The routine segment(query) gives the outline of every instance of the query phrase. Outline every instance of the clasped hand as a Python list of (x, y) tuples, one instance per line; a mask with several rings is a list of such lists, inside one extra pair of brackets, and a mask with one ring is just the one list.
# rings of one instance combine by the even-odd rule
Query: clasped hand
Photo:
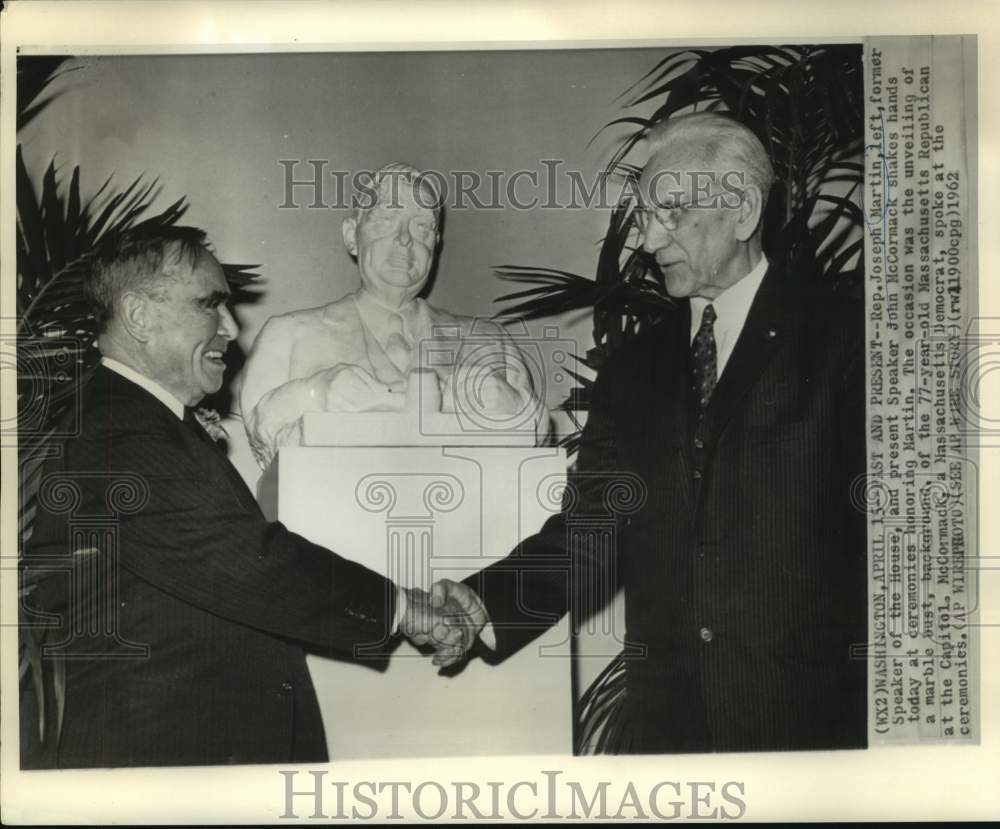
[(443, 578), (434, 584), (429, 593), (418, 589), (405, 589), (407, 600), (406, 611), (400, 622), (400, 632), (418, 646), (432, 645), (434, 649), (433, 664), (439, 667), (448, 667), (465, 659), (488, 620), (488, 616), (477, 594), (465, 585)]
[(385, 410), (389, 411), (401, 409), (405, 398), (406, 382), (387, 385), (380, 382), (367, 371), (359, 366), (347, 364), (339, 364), (333, 367), (319, 372), (314, 376), (318, 387), (318, 395), (326, 411), (345, 412), (353, 412)]

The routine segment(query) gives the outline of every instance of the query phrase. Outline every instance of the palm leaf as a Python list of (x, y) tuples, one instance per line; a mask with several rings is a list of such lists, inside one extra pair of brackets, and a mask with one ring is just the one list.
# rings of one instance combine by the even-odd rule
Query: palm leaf
[(593, 754), (616, 753), (628, 750), (624, 713), (624, 704), (627, 691), (625, 658), (623, 652), (613, 659), (602, 671), (583, 695), (578, 704), (578, 725), (575, 754)]
[(504, 309), (501, 316), (517, 316), (527, 320), (553, 315), (592, 306), (594, 299), (594, 282), (579, 275), (547, 268), (528, 268), (515, 265), (503, 265), (492, 268), (499, 277), (508, 281), (531, 284), (535, 287), (497, 297), (496, 302), (509, 303), (515, 300), (521, 300)]
[(47, 55), (45, 56), (18, 56), (17, 61), (17, 109), (16, 128), (19, 132), (35, 119), (58, 95), (51, 95), (44, 98), (39, 97), (63, 71), (74, 71), (63, 68), (63, 64), (70, 59), (70, 56)]

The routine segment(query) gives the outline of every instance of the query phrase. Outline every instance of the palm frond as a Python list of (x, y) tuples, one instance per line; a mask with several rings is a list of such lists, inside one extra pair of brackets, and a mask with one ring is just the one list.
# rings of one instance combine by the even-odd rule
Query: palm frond
[(42, 94), (61, 73), (74, 70), (64, 68), (65, 61), (71, 60), (70, 56), (48, 55), (44, 56), (17, 56), (17, 79), (16, 100), (17, 108), (16, 128), (19, 132), (35, 119), (57, 96), (53, 94), (41, 99)]
[(497, 297), (496, 302), (506, 303), (521, 300), (501, 311), (503, 316), (517, 316), (527, 320), (553, 315), (592, 306), (594, 301), (594, 281), (572, 273), (546, 268), (532, 268), (513, 265), (494, 266), (494, 270), (499, 277), (508, 281), (534, 285), (535, 287)]
[(623, 652), (613, 659), (600, 673), (578, 702), (578, 726), (575, 753), (579, 755), (604, 754), (608, 753), (615, 754), (625, 752), (630, 748), (627, 737), (627, 725), (625, 717), (625, 701), (627, 692), (625, 656)]

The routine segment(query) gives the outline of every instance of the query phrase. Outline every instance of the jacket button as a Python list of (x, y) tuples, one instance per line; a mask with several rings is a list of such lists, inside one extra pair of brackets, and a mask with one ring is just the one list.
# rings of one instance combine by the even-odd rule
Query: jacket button
[(294, 689), (292, 683), (286, 681), (281, 683), (281, 687), (282, 691), (286, 692), (290, 692)]
[(694, 447), (700, 450), (704, 448), (704, 441), (699, 438), (694, 438)]
[(701, 627), (699, 634), (701, 639), (705, 642), (711, 642), (714, 637), (714, 633), (711, 629), (706, 627)]
[(696, 468), (693, 472), (693, 476), (695, 480), (701, 480), (703, 476), (701, 470), (697, 469)]

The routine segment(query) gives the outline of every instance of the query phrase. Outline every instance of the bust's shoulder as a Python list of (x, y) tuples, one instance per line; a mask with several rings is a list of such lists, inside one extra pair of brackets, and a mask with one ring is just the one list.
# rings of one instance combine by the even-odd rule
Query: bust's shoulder
[(434, 306), (429, 303), (422, 301), (431, 325), (443, 335), (449, 332), (453, 335), (463, 339), (476, 338), (492, 338), (506, 336), (506, 331), (502, 325), (486, 316), (473, 316), (457, 314)]
[(419, 309), (427, 315), (431, 325), (436, 326), (459, 326), (463, 333), (470, 328), (475, 318), (462, 315), (456, 314), (433, 305), (428, 301), (421, 299), (415, 300)]
[(294, 310), (268, 318), (261, 330), (259, 337), (273, 338), (278, 337), (296, 339), (306, 335), (312, 330), (325, 326), (347, 324), (354, 321), (357, 317), (352, 298), (349, 296), (323, 306)]
[(349, 325), (354, 326), (361, 324), (355, 300), (355, 294), (351, 293), (335, 301), (319, 307), (298, 312), (294, 312), (305, 316), (299, 318), (300, 323), (333, 326)]

